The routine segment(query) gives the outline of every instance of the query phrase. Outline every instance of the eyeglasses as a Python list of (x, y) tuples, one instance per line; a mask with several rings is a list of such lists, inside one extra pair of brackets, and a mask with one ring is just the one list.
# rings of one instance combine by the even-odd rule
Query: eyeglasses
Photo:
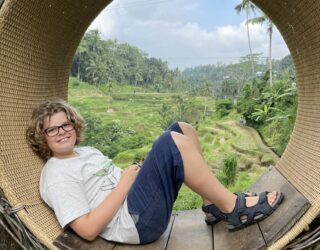
[(70, 122), (66, 122), (68, 123), (65, 123), (59, 126), (56, 126), (50, 127), (44, 130), (45, 134), (50, 137), (52, 137), (58, 135), (59, 133), (60, 128), (62, 128), (65, 132), (69, 132), (73, 130), (74, 128), (74, 124)]

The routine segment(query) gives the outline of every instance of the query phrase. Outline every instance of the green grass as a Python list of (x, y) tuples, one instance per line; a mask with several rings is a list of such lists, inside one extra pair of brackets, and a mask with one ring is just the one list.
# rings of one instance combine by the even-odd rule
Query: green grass
[(252, 184), (253, 183), (259, 179), (259, 177), (267, 170), (264, 168), (258, 168), (254, 171), (248, 172), (242, 172), (238, 175), (236, 183), (233, 186), (229, 187), (229, 190), (233, 192), (238, 192), (248, 190)]
[(202, 203), (202, 201), (201, 197), (184, 185), (182, 185), (181, 189), (180, 189), (178, 197), (174, 205), (173, 209), (177, 211), (182, 210), (188, 210), (201, 207)]

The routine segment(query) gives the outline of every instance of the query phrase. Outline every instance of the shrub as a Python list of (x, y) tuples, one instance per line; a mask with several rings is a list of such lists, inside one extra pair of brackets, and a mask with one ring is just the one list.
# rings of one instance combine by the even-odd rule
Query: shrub
[(141, 161), (145, 159), (149, 152), (151, 147), (151, 143), (140, 148), (135, 149), (131, 149), (124, 151), (118, 153), (113, 159), (113, 160), (117, 165), (118, 166), (122, 167), (126, 167), (130, 165), (135, 161), (141, 162)]
[(233, 104), (231, 100), (229, 99), (221, 99), (216, 102), (216, 110), (220, 117), (223, 117), (228, 115), (232, 109), (233, 108)]
[(80, 82), (77, 78), (71, 77), (69, 79), (69, 85), (70, 83), (72, 87), (76, 87), (80, 85)]
[(115, 156), (120, 152), (141, 147), (150, 143), (151, 139), (146, 137), (142, 134), (138, 134), (131, 129), (121, 124), (114, 122), (112, 122), (106, 125), (102, 122), (101, 118), (92, 114), (84, 113), (84, 117), (86, 121), (87, 125), (84, 138), (83, 145), (89, 145), (97, 148), (104, 154), (111, 158)]
[(146, 145), (151, 143), (153, 141), (149, 138), (148, 138), (142, 134), (131, 134), (133, 135), (129, 135), (123, 136), (113, 142), (112, 141), (111, 148), (112, 146), (111, 155), (113, 157), (119, 153), (120, 152), (121, 152), (132, 149), (137, 149), (142, 147)]
[(235, 183), (238, 165), (236, 156), (234, 155), (230, 155), (226, 157), (225, 157), (222, 162), (222, 166), (218, 172), (217, 174), (217, 178), (226, 186), (229, 186), (234, 184)]
[(158, 112), (160, 116), (161, 119), (159, 121), (160, 127), (165, 130), (166, 129), (175, 121), (177, 120), (177, 118), (173, 111), (172, 107), (165, 103), (163, 104), (162, 104), (161, 108)]
[(238, 113), (241, 113), (244, 118), (246, 119), (246, 123), (249, 125), (254, 126), (258, 123), (252, 115), (256, 110), (256, 109), (260, 107), (256, 100), (252, 99), (254, 98), (247, 99), (241, 98), (243, 99), (239, 100), (237, 108)]

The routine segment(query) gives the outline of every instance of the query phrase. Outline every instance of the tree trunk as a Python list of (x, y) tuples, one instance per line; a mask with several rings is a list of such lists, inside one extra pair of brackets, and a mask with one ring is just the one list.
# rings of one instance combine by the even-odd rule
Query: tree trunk
[(251, 43), (249, 28), (248, 18), (249, 12), (247, 8), (246, 13), (246, 17), (247, 33), (248, 43), (250, 55), (251, 67), (252, 70), (252, 74), (253, 78), (255, 76), (254, 73), (255, 75), (254, 65), (252, 52)]
[(80, 82), (80, 67), (81, 57), (81, 53), (79, 53), (79, 58), (78, 67), (77, 78)]
[(270, 83), (270, 87), (274, 86), (273, 85), (272, 66), (272, 28), (270, 28), (269, 33), (269, 72), (270, 76), (269, 77)]
[(205, 101), (204, 114), (204, 121), (206, 119), (207, 115), (207, 98), (205, 95)]

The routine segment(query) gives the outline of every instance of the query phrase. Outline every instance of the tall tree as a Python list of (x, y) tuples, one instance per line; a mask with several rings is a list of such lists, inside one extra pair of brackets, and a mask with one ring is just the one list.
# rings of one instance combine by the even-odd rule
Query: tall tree
[(247, 21), (254, 24), (266, 24), (269, 37), (269, 77), (270, 85), (272, 88), (273, 83), (272, 68), (272, 45), (273, 27), (274, 25), (272, 21), (267, 15), (263, 13), (261, 16), (250, 19), (250, 20)]
[(96, 56), (91, 59), (90, 60), (90, 65), (86, 68), (88, 80), (89, 78), (91, 82), (92, 82), (99, 88), (102, 83), (108, 83), (110, 77), (110, 73), (109, 73), (112, 68), (107, 60), (103, 60), (103, 57)]
[(209, 81), (205, 81), (203, 85), (200, 90), (200, 93), (203, 97), (204, 95), (204, 117), (203, 115), (204, 120), (206, 119), (207, 115), (207, 98), (213, 96), (213, 83), (212, 85)]
[(77, 49), (76, 57), (75, 55), (78, 64), (77, 67), (77, 78), (78, 80), (82, 80), (81, 77), (80, 70), (81, 68), (82, 54), (83, 53), (87, 50), (86, 49), (82, 43), (80, 43)]
[(100, 31), (96, 29), (97, 30), (92, 30), (88, 31), (87, 42), (89, 50), (96, 53), (100, 53), (101, 51), (101, 38)]
[(246, 12), (246, 20), (247, 34), (249, 50), (251, 59), (251, 63), (252, 75), (254, 78), (255, 73), (253, 56), (252, 55), (252, 49), (250, 36), (249, 27), (249, 21), (248, 23), (249, 17), (249, 13), (253, 11), (254, 15), (257, 8), (250, 0), (242, 0), (242, 2), (238, 4), (235, 8), (235, 9), (237, 12), (239, 14), (244, 11)]

